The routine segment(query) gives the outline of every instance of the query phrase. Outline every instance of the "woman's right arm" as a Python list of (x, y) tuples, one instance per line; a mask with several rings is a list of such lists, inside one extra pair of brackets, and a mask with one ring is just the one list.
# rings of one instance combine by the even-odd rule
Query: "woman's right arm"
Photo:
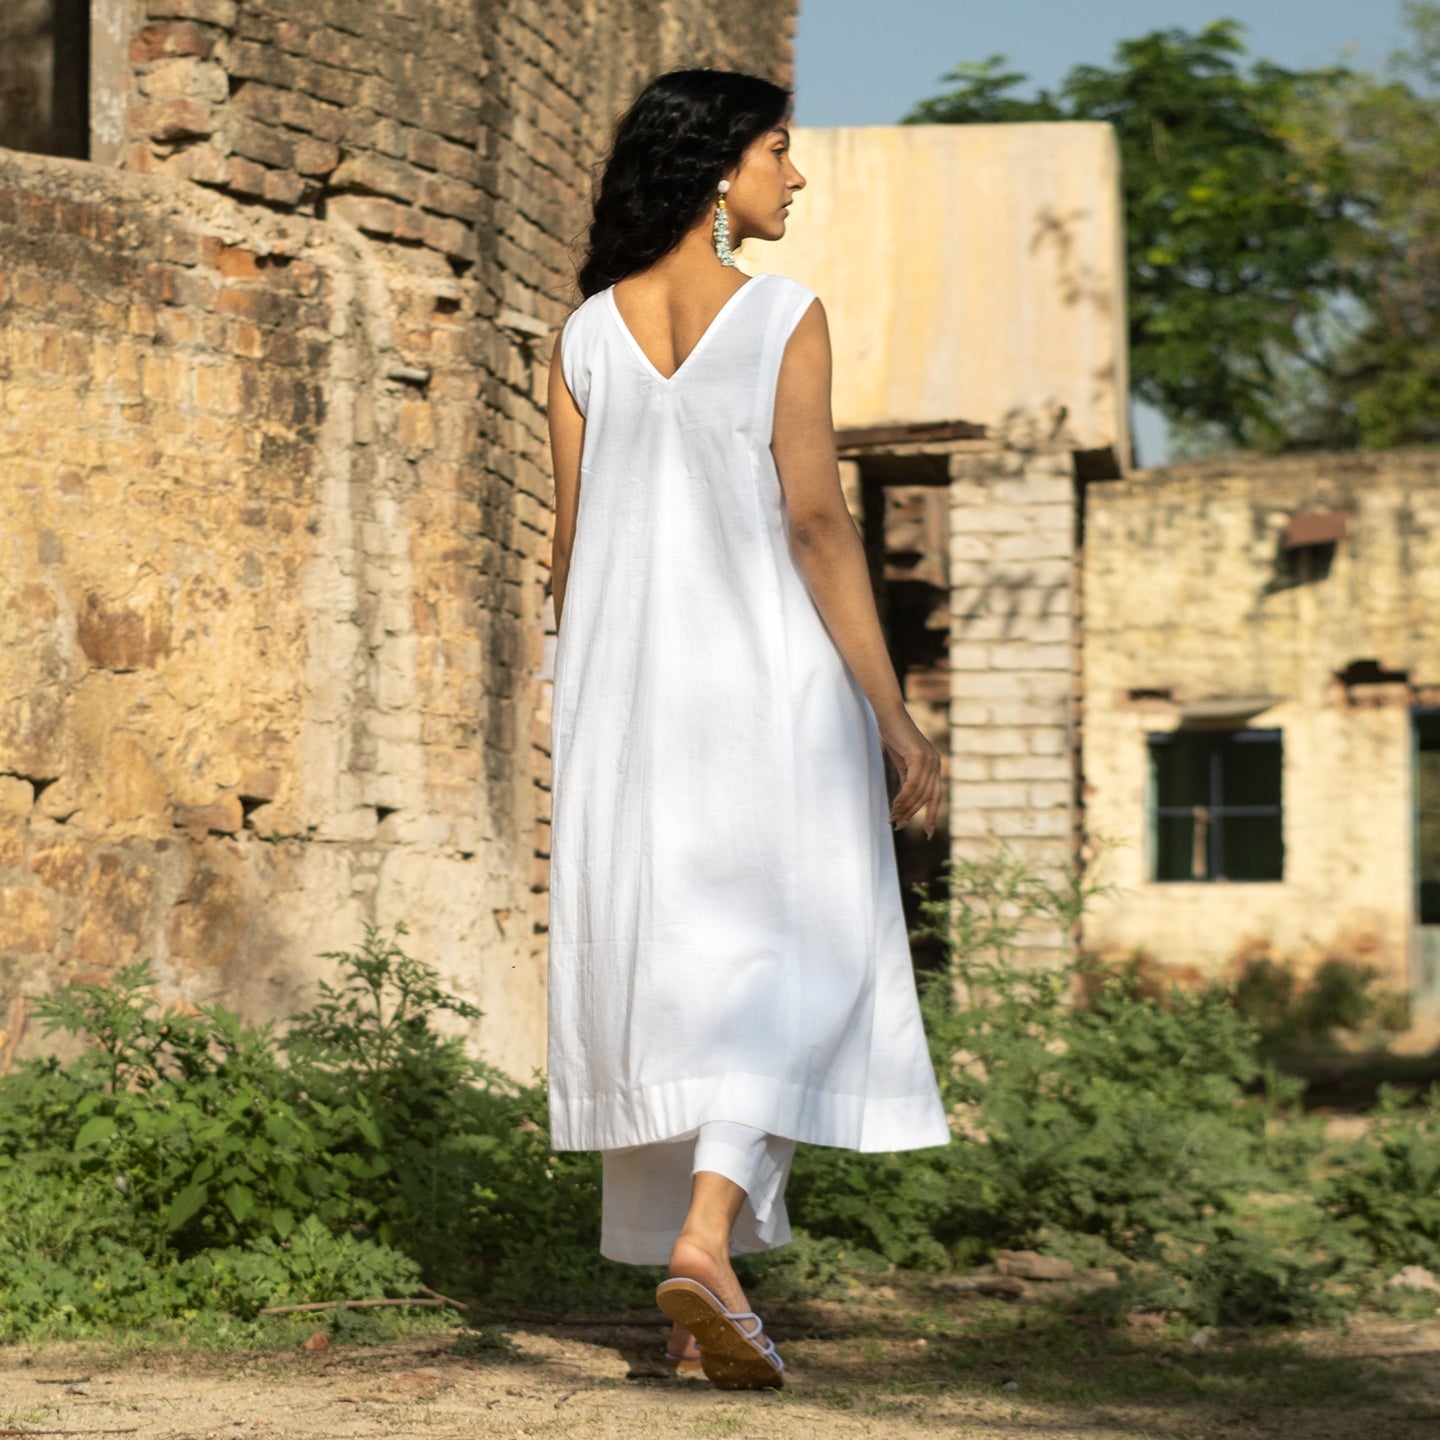
[(791, 550), (814, 601), (840, 653), (872, 706), (883, 742), (901, 778), (901, 787), (891, 804), (890, 819), (897, 826), (923, 810), (927, 838), (933, 831), (940, 800), (941, 758), (908, 715), (887, 649), (874, 602), (863, 544), (845, 502), (839, 476), (830, 401), (831, 349), (825, 312), (817, 299), (801, 319), (788, 342), (778, 381), (772, 447), (785, 499)]
[(550, 438), (555, 492), (555, 519), (552, 549), (552, 593), (557, 631), (560, 623), (575, 533), (580, 483), (580, 466), (585, 422), (563, 378), (561, 362), (561, 335), (557, 335), (550, 362), (547, 402), (547, 418)]

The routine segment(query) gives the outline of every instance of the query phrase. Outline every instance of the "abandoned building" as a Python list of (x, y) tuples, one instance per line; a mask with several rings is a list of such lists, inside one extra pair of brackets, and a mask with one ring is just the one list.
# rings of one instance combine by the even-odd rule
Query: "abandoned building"
[(1329, 957), (1372, 965), (1388, 989), (1410, 996), (1419, 1020), (1433, 1024), (1440, 1007), (1440, 455), (1432, 451), (1196, 462), (1088, 486), (1085, 491), (1083, 764), (1086, 834), (1117, 842), (1104, 863), (1119, 892), (1098, 902), (1084, 929), (1086, 943), (1105, 954), (1140, 949), (1172, 965), (1208, 974), (1234, 960), (1264, 954), (1307, 970)]
[[(410, 947), (486, 1013), (469, 1037), (484, 1055), (522, 1076), (542, 1059), (548, 822), (547, 571), (551, 517), (543, 405), (551, 337), (575, 300), (572, 251), (614, 116), (648, 75), (673, 64), (726, 64), (790, 80), (793, 5), (689, 0), (14, 0), (0, 17), (0, 1064), (43, 1043), (28, 1018), (28, 997), (148, 956), (167, 998), (226, 1002), (254, 1021), (306, 1004), (327, 950), (354, 946), (364, 923), (407, 922)], [(1117, 151), (1105, 125), (798, 129), (793, 150), (809, 181), (781, 246), (748, 246), (744, 264), (789, 272), (824, 296), (836, 347), (835, 410), (846, 482), (908, 697), (950, 761), (948, 808), (933, 842), (901, 838), (908, 880), (1003, 840), (1055, 873), (1082, 859), (1121, 887), (1087, 916), (1080, 944), (1214, 973), (1260, 945), (1300, 964), (1336, 952), (1367, 958), (1418, 1000), (1435, 994), (1440, 907), (1440, 594), (1440, 458), (1421, 455), (1254, 460), (1135, 474), (1128, 461), (1122, 232)], [(1075, 935), (1032, 932), (1037, 956), (1075, 944)]]
[[(1440, 1012), (1440, 453), (1405, 453), (1277, 458), (1247, 456), (1132, 473), (1126, 449), (1124, 316), (1117, 163), (1106, 127), (1069, 124), (798, 131), (794, 145), (812, 181), (781, 245), (751, 247), (825, 296), (836, 344), (835, 414), (851, 492), (907, 694), (950, 759), (947, 834), (929, 847), (913, 834), (899, 840), (911, 879), (933, 878), (946, 855), (983, 854), (1001, 841), (1052, 873), (1077, 863), (1114, 890), (1093, 900), (1077, 935), (1033, 927), (1023, 939), (1040, 955), (1078, 944), (1105, 957), (1143, 954), (1182, 976), (1221, 976), (1262, 955), (1307, 971), (1328, 957), (1368, 964), (1430, 1024)], [(857, 193), (866, 196), (866, 225), (847, 224)]]

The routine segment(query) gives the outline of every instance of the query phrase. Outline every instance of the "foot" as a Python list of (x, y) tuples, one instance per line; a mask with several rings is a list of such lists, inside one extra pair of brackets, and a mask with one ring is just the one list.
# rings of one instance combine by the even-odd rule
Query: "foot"
[[(668, 1271), (670, 1278), (684, 1278), (696, 1280), (707, 1287), (727, 1309), (733, 1312), (749, 1310), (748, 1303), (730, 1262), (728, 1249), (696, 1230), (682, 1230), (672, 1249)], [(700, 1350), (691, 1332), (676, 1322), (672, 1327), (668, 1349), (671, 1354), (688, 1358), (699, 1357)]]
[(705, 1285), (731, 1312), (748, 1310), (748, 1303), (730, 1261), (727, 1247), (696, 1231), (683, 1229), (673, 1245), (668, 1270), (669, 1277), (694, 1279)]
[(672, 1325), (666, 1348), (667, 1355), (675, 1359), (692, 1360), (700, 1360), (700, 1348), (691, 1332), (684, 1326), (677, 1322)]

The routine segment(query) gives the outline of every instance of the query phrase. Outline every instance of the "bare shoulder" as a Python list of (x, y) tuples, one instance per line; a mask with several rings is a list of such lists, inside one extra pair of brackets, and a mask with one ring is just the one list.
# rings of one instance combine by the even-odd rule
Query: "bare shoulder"
[(786, 346), (786, 355), (812, 359), (829, 355), (830, 339), (827, 314), (821, 297), (806, 290), (801, 298), (809, 297), (791, 331)]

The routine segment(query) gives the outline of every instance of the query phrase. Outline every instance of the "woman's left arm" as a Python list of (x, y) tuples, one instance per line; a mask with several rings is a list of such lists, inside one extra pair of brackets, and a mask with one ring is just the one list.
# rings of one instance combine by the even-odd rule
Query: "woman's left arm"
[(585, 421), (564, 380), (561, 363), (561, 335), (557, 335), (550, 362), (547, 409), (555, 492), (555, 518), (552, 551), (552, 592), (557, 632), (560, 624), (575, 532), (580, 482), (580, 467)]

